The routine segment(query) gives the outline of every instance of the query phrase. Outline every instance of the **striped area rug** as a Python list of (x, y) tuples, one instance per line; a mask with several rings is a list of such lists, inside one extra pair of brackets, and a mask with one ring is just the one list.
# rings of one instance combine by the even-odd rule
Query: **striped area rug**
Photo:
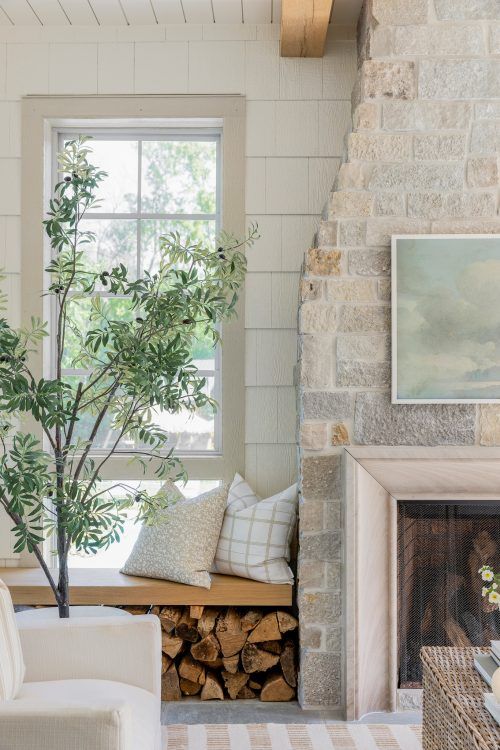
[(244, 724), (171, 725), (163, 728), (164, 735), (163, 750), (421, 750), (421, 727), (410, 725), (358, 725), (339, 723), (335, 724)]

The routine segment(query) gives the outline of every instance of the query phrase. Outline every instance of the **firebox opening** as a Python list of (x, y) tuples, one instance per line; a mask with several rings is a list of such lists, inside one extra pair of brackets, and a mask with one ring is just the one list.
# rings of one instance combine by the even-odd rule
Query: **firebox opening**
[(497, 570), (500, 566), (500, 503), (463, 501), (436, 502), (404, 501), (398, 503), (398, 663), (400, 688), (421, 688), (422, 674), (419, 653), (422, 646), (430, 645), (465, 646), (480, 646), (489, 645), (490, 640), (500, 638), (500, 613), (497, 607), (488, 604), (481, 596), (482, 582), (478, 570), (484, 564), (490, 564)]

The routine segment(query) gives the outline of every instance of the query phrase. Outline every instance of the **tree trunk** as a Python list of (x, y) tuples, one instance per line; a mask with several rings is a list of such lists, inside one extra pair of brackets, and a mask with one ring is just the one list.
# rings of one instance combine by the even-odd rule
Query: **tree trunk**
[(58, 589), (59, 597), (57, 603), (58, 603), (59, 617), (62, 619), (69, 618), (70, 614), (69, 609), (69, 584), (68, 563), (67, 554), (66, 552), (62, 554), (59, 553), (59, 568)]

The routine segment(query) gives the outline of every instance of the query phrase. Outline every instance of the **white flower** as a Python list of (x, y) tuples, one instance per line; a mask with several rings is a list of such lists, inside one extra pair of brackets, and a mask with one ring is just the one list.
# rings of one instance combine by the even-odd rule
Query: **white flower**
[(498, 584), (494, 582), (493, 584), (492, 582), (492, 589), (496, 590), (498, 588)]
[(492, 591), (489, 595), (488, 599), (490, 603), (495, 604), (499, 604), (500, 602), (500, 593), (496, 592), (497, 591)]
[(492, 581), (494, 578), (494, 573), (490, 570), (484, 570), (482, 573), (482, 580), (485, 581)]
[(488, 594), (490, 590), (489, 587), (483, 587), (482, 590), (482, 596), (484, 597)]

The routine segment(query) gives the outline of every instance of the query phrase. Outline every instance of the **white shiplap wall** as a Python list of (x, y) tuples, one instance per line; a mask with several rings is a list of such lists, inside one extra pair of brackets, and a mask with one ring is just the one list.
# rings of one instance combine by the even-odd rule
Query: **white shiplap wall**
[(262, 494), (279, 490), (296, 478), (294, 366), (296, 362), (296, 318), (299, 271), (305, 249), (309, 246), (342, 155), (344, 135), (350, 124), (350, 95), (356, 68), (355, 44), (351, 30), (341, 29), (330, 35), (324, 59), (280, 59), (277, 25), (190, 25), (177, 26), (84, 28), (0, 27), (0, 264), (9, 273), (5, 282), (10, 294), (9, 318), (19, 323), (20, 230), (20, 97), (25, 94), (240, 93), (247, 96), (247, 141), (246, 208), (249, 221), (258, 221), (262, 238), (250, 253), (246, 297), (246, 408), (247, 476)]

